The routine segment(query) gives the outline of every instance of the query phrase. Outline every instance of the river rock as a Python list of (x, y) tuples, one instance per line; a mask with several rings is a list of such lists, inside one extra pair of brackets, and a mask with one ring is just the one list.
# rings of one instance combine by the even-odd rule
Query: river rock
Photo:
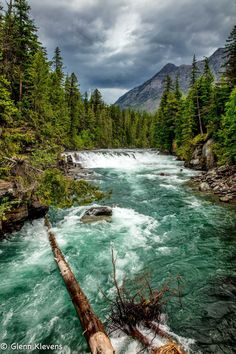
[(197, 176), (192, 178), (194, 184), (197, 186), (200, 191), (207, 192), (211, 191), (213, 193), (219, 198), (219, 201), (227, 203), (236, 203), (236, 165), (226, 165), (216, 168), (214, 168), (208, 171)]
[(102, 220), (109, 221), (111, 220), (112, 212), (112, 208), (107, 206), (102, 206), (104, 207), (92, 207), (85, 212), (81, 219), (82, 222), (87, 223), (94, 222)]
[(162, 172), (158, 174), (161, 176), (171, 176), (169, 175), (171, 174)]
[(66, 160), (67, 164), (70, 166), (74, 166), (75, 165), (73, 160), (72, 155), (67, 155)]
[(208, 183), (206, 182), (202, 182), (199, 186), (199, 190), (203, 192), (209, 191), (210, 189), (210, 187)]
[(221, 203), (222, 202), (229, 203), (233, 198), (233, 196), (229, 194), (227, 195), (226, 195), (220, 198)]

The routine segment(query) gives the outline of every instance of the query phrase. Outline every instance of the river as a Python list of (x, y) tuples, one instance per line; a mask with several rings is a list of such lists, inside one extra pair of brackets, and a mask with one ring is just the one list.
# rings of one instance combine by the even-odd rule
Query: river
[[(83, 152), (79, 154), (79, 162), (94, 172), (93, 181), (103, 190), (112, 192), (111, 198), (100, 204), (113, 205), (113, 215), (111, 223), (103, 221), (93, 224), (82, 224), (79, 219), (87, 207), (75, 207), (64, 210), (50, 210), (50, 216), (60, 246), (97, 314), (104, 320), (109, 307), (99, 289), (101, 288), (110, 297), (114, 296), (114, 288), (112, 280), (111, 246), (117, 254), (117, 277), (120, 282), (124, 276), (133, 279), (140, 274), (148, 273), (153, 287), (159, 288), (167, 281), (175, 286), (177, 276), (182, 277), (181, 306), (178, 296), (172, 296), (163, 316), (164, 328), (174, 334), (182, 344), (187, 353), (235, 353), (236, 307), (235, 303), (236, 287), (235, 262), (236, 257), (236, 214), (234, 209), (216, 204), (209, 199), (190, 190), (185, 183), (195, 172), (184, 168), (181, 162), (170, 156), (160, 155), (152, 150), (107, 150), (109, 151)], [(53, 258), (42, 219), (30, 223), (26, 223), (20, 232), (15, 233), (0, 243), (0, 342), (8, 345), (7, 353), (27, 353), (27, 351), (15, 350), (9, 348), (11, 343), (28, 344), (36, 343), (61, 345), (62, 349), (49, 352), (68, 354), (82, 354), (88, 352), (79, 321)], [(123, 335), (113, 335), (112, 341), (119, 354), (136, 354), (141, 348), (137, 343)], [(43, 352), (36, 348), (33, 353)]]

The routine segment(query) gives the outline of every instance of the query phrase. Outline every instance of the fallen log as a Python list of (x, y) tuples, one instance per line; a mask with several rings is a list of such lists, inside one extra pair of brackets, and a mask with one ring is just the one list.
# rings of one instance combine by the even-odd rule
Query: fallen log
[(83, 292), (74, 275), (69, 265), (66, 261), (56, 241), (55, 234), (51, 230), (51, 225), (48, 219), (49, 218), (45, 218), (45, 224), (48, 229), (48, 234), (50, 243), (54, 256), (56, 262), (60, 271), (77, 313), (84, 331), (84, 335), (86, 339), (92, 354), (114, 354), (115, 352), (109, 339), (102, 323), (99, 319), (95, 314), (87, 298)]

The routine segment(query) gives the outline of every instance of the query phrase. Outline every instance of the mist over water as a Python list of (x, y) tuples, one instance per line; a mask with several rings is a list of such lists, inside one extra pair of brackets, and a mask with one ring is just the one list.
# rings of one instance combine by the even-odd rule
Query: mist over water
[[(178, 296), (173, 296), (167, 307), (163, 322), (164, 328), (177, 336), (188, 353), (234, 353), (235, 344), (236, 312), (235, 300), (236, 288), (236, 278), (234, 270), (236, 242), (236, 215), (233, 209), (214, 204), (204, 196), (194, 194), (184, 183), (196, 172), (183, 168), (183, 164), (173, 157), (161, 155), (151, 150), (103, 150), (92, 152), (73, 153), (73, 160), (94, 171), (93, 180), (103, 190), (112, 190), (112, 198), (100, 204), (113, 205), (113, 215), (111, 223), (103, 221), (92, 224), (81, 224), (80, 219), (87, 207), (76, 207), (60, 211), (51, 210), (50, 215), (59, 244), (94, 309), (103, 321), (106, 317), (108, 306), (99, 289), (111, 297), (115, 294), (112, 279), (111, 246), (115, 249), (117, 256), (117, 274), (120, 282), (125, 275), (132, 279), (144, 272), (150, 274), (152, 285), (158, 288), (168, 280), (176, 287), (175, 278), (180, 275), (183, 282), (181, 308)], [(53, 258), (42, 220), (37, 220), (24, 226), (22, 230), (0, 243), (0, 341), (9, 344), (15, 342), (23, 344), (35, 343), (50, 344), (61, 344), (64, 348), (54, 353), (82, 354), (88, 352), (79, 321)], [(135, 342), (121, 334), (111, 339), (119, 354), (135, 354), (142, 348)]]

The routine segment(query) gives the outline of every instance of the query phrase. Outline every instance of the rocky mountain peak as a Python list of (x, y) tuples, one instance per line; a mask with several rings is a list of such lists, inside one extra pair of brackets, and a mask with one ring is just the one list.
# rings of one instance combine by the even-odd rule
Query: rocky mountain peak
[[(169, 75), (174, 81), (177, 75), (179, 76), (180, 87), (183, 93), (187, 92), (189, 88), (191, 75), (191, 64), (188, 65), (184, 64), (177, 66), (172, 63), (167, 63), (161, 70), (150, 79), (141, 85), (136, 87), (125, 94), (119, 98), (115, 104), (124, 109), (127, 108), (131, 108), (135, 110), (145, 110), (151, 112), (155, 111), (158, 107), (163, 92), (164, 86), (164, 81), (166, 76)], [(223, 48), (218, 48), (209, 58), (209, 64), (215, 79), (217, 82), (219, 80), (223, 70), (222, 66), (225, 60), (225, 54)], [(203, 72), (204, 66), (204, 59), (197, 62), (199, 71), (199, 75)]]

